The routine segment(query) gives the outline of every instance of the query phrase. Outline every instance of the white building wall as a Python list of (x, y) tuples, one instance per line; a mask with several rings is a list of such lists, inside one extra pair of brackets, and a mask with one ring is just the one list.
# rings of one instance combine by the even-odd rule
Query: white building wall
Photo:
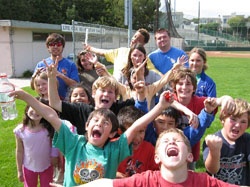
[(6, 75), (12, 75), (12, 68), (11, 51), (10, 41), (9, 32), (9, 27), (0, 27), (0, 57), (1, 55), (0, 62), (0, 73), (4, 72), (8, 74)]

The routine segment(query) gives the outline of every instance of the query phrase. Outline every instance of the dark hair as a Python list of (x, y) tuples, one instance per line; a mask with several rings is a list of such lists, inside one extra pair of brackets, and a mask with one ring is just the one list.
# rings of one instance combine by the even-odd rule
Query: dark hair
[(150, 38), (150, 36), (149, 32), (145, 29), (143, 28), (141, 28), (136, 31), (140, 32), (140, 34), (144, 36), (144, 43), (147, 44)]
[(74, 90), (74, 89), (78, 88), (82, 88), (86, 93), (89, 101), (89, 105), (94, 105), (94, 100), (91, 95), (87, 89), (83, 84), (84, 83), (77, 83), (77, 84), (71, 87), (70, 88), (67, 94), (67, 99), (70, 103), (71, 101), (71, 96)]
[(90, 113), (89, 117), (88, 118), (86, 123), (86, 127), (87, 127), (90, 121), (94, 116), (98, 114), (102, 116), (107, 119), (109, 119), (112, 123), (112, 128), (111, 132), (114, 132), (118, 130), (119, 124), (118, 120), (115, 114), (109, 109), (104, 108), (101, 108), (97, 109)]
[[(147, 53), (146, 55), (146, 51), (143, 45), (141, 44), (136, 44), (134, 45), (130, 48), (130, 49), (128, 57), (128, 60), (126, 65), (122, 70), (122, 72), (126, 78), (129, 83), (130, 83), (130, 80), (131, 68), (133, 68), (133, 64), (131, 58), (131, 56), (132, 52), (136, 49), (142, 52), (145, 56), (146, 59)], [(144, 78), (145, 77), (148, 75), (149, 71), (147, 67), (147, 63), (145, 66)]]
[(119, 123), (119, 127), (123, 133), (124, 132), (127, 130), (128, 126), (129, 127), (138, 119), (142, 117), (144, 114), (144, 112), (134, 106), (130, 105), (132, 106), (126, 106), (121, 109), (117, 115), (117, 116)]
[(48, 48), (50, 43), (57, 42), (61, 42), (63, 45), (63, 49), (65, 46), (65, 38), (61, 35), (57, 33), (53, 33), (49, 35), (46, 40), (46, 47)]
[(180, 112), (171, 106), (169, 106), (169, 107), (161, 112), (161, 115), (164, 115), (172, 118), (176, 121), (175, 122), (177, 126), (179, 122), (179, 120), (181, 116)]
[[(31, 106), (27, 104), (24, 111), (23, 124), (23, 126), (26, 126), (30, 124), (33, 128), (34, 126), (35, 125), (33, 120), (29, 117), (27, 113), (29, 109)], [(49, 134), (47, 135), (51, 138), (53, 138), (54, 133), (54, 129), (48, 121), (43, 118), (40, 120), (40, 124), (41, 123), (43, 127), (47, 129)], [(48, 100), (43, 99), (39, 97), (37, 97), (35, 98), (44, 104), (46, 105), (50, 105), (49, 104)]]
[[(84, 71), (84, 68), (81, 63), (81, 56), (83, 56), (88, 53), (90, 53), (88, 51), (84, 50), (80, 52), (79, 52), (77, 56), (76, 64), (78, 69), (79, 74), (80, 73)], [(94, 65), (93, 64), (93, 69), (95, 69)]]

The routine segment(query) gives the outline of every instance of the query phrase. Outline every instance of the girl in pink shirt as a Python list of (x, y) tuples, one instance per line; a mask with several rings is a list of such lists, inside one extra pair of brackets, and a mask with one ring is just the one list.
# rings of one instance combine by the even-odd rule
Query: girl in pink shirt
[(51, 149), (52, 151), (51, 139), (54, 131), (51, 125), (39, 115), (37, 113), (34, 109), (27, 105), (25, 111), (25, 115), (23, 120), (23, 124), (19, 124), (14, 130), (15, 135), (16, 139), (16, 155), (17, 173), (19, 181), (24, 182), (24, 187), (32, 187), (37, 186), (39, 177), (40, 185), (42, 187), (49, 187), (49, 182), (53, 182), (53, 168), (51, 164)]

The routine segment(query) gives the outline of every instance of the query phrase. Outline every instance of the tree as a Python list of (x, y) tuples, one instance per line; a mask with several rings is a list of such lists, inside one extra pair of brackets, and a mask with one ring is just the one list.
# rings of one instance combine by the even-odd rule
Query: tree
[(201, 24), (200, 27), (201, 29), (205, 29), (209, 30), (218, 31), (220, 27), (220, 24), (218, 23), (209, 23), (205, 24)]
[(246, 31), (246, 19), (242, 16), (236, 16), (231, 18), (230, 18), (227, 23), (229, 24), (229, 25), (233, 30), (233, 35), (236, 36), (242, 36), (242, 34), (244, 31), (245, 29)]

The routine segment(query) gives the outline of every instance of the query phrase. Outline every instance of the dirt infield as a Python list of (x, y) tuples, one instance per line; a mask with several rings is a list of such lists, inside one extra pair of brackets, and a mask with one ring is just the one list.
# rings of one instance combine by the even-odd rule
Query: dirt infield
[(250, 52), (232, 51), (206, 51), (207, 56), (210, 57), (233, 57), (246, 58), (250, 58)]

